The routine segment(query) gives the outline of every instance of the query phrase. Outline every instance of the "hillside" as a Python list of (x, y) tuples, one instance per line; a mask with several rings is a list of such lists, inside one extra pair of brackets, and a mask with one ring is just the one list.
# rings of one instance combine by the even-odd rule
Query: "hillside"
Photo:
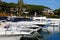
[[(8, 13), (9, 12), (10, 14), (10, 8), (14, 8), (12, 10), (15, 8), (19, 8), (18, 7), (17, 3), (10, 3), (4, 2), (0, 2), (1, 6), (0, 4), (0, 12), (4, 13), (2, 12)], [(34, 5), (26, 4), (22, 6), (24, 7), (22, 8), (26, 8), (26, 11), (30, 11), (28, 12), (39, 10), (39, 11), (43, 11), (44, 8), (49, 8), (50, 10), (50, 8), (45, 6), (39, 5)]]

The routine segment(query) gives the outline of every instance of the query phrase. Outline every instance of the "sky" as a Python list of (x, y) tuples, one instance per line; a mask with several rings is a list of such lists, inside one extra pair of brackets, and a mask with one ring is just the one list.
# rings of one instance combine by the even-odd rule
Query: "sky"
[[(27, 4), (39, 5), (47, 6), (48, 7), (52, 9), (53, 10), (60, 8), (60, 0), (24, 0), (24, 3)], [(7, 2), (12, 2), (17, 3), (19, 1), (17, 0), (1, 0)]]

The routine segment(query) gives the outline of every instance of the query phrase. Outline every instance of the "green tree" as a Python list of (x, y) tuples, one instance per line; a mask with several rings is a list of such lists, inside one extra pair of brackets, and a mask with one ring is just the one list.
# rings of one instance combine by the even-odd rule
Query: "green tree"
[(54, 9), (54, 14), (59, 16), (57, 17), (60, 17), (60, 8), (55, 10)]
[[(43, 15), (42, 10), (43, 12), (44, 7), (45, 8), (51, 9), (48, 7), (40, 5), (36, 5), (24, 4), (22, 0), (19, 0), (18, 3), (13, 3), (1, 2), (0, 0), (0, 11), (5, 12), (10, 12), (10, 8), (14, 8), (12, 9), (17, 8), (21, 11), (20, 12), (19, 15), (23, 12), (21, 12), (24, 7), (25, 9), (26, 7), (26, 11), (30, 12), (30, 15), (34, 15), (35, 11), (39, 14), (37, 15)], [(21, 10), (20, 10), (20, 9), (21, 9)]]
[(17, 4), (15, 3), (7, 3), (8, 6), (14, 8), (18, 7), (17, 6)]

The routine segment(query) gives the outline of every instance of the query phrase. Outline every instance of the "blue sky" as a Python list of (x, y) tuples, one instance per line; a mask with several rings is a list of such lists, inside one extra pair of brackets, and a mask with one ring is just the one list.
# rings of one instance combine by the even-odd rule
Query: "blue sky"
[[(60, 8), (60, 0), (24, 0), (25, 5), (26, 4), (30, 4), (39, 5), (43, 5), (48, 7), (54, 10)], [(12, 2), (17, 3), (19, 1), (17, 0), (4, 0), (2, 1), (8, 2)]]

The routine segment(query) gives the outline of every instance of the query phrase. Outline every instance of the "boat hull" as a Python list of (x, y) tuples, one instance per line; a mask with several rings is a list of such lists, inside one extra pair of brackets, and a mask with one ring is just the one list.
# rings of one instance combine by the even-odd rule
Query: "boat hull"
[(19, 35), (1, 35), (0, 38), (0, 40), (21, 40), (19, 39), (23, 36)]

